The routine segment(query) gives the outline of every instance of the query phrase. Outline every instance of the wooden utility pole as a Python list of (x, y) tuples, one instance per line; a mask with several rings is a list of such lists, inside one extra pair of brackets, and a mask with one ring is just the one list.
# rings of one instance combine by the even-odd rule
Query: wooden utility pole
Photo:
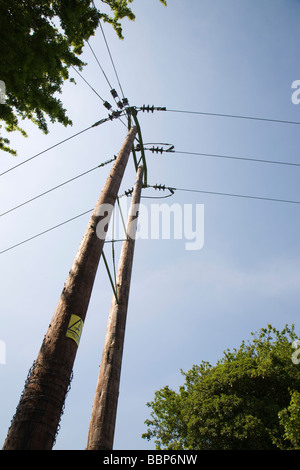
[(105, 218), (108, 224), (111, 213), (105, 215), (101, 209), (107, 205), (114, 206), (119, 189), (137, 130), (134, 126), (129, 132), (113, 166), (95, 207), (62, 292), (61, 296), (36, 360), (30, 373), (2, 450), (51, 450), (54, 443), (65, 399), (70, 383), (74, 361), (94, 282), (105, 239), (106, 232), (100, 239), (96, 231), (98, 223)]
[(127, 240), (123, 242), (117, 275), (116, 283), (117, 299), (113, 295), (110, 311), (102, 356), (89, 429), (87, 445), (86, 450), (111, 450), (113, 445), (119, 390), (124, 339), (131, 277), (133, 259), (135, 242), (136, 228), (138, 216), (138, 210), (143, 182), (143, 167), (138, 167), (136, 184), (133, 192), (127, 226)]

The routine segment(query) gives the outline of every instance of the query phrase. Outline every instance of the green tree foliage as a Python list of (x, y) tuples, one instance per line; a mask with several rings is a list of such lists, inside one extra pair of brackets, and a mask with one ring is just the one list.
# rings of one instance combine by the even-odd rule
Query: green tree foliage
[[(18, 130), (26, 137), (25, 132), (20, 128), (18, 119), (28, 119), (35, 123), (44, 133), (48, 133), (47, 118), (52, 122), (58, 122), (66, 126), (72, 124), (61, 101), (57, 98), (57, 94), (61, 93), (64, 81), (69, 80), (69, 68), (76, 65), (81, 71), (85, 64), (79, 58), (83, 51), (84, 42), (93, 35), (99, 23), (100, 18), (112, 25), (120, 39), (123, 39), (120, 20), (124, 18), (134, 20), (135, 16), (128, 5), (134, 0), (100, 0), (110, 8), (110, 14), (100, 12), (91, 0), (0, 0), (0, 80), (4, 81), (6, 86), (6, 100), (4, 104), (0, 104), (0, 120), (4, 122), (5, 129), (9, 132)], [(9, 140), (0, 136), (0, 149), (16, 154), (9, 146)], [(164, 5), (166, 0), (160, 0)]]
[[(286, 447), (289, 449), (296, 450), (300, 450), (300, 393), (297, 391), (291, 391), (291, 401), (289, 406), (281, 411), (279, 413), (280, 422), (283, 427), (285, 432), (283, 437), (285, 440), (290, 442), (290, 446)], [(284, 448), (280, 442), (278, 444), (280, 448)]]
[(254, 336), (253, 342), (247, 344), (243, 342), (238, 350), (224, 352), (224, 357), (213, 366), (206, 362), (194, 366), (186, 373), (181, 371), (186, 380), (177, 393), (167, 386), (156, 392), (153, 401), (146, 404), (151, 410), (151, 419), (144, 421), (149, 430), (141, 436), (149, 440), (154, 439), (157, 449), (189, 450), (245, 450), (300, 449), (300, 365), (292, 361), (293, 343), (297, 338), (293, 327), (285, 327), (281, 332), (269, 325)]

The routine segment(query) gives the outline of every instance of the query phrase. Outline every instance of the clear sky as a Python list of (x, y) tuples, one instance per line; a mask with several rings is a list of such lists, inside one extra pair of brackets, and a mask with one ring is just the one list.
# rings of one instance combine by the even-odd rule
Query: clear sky
[[(278, 329), (294, 324), (299, 335), (300, 231), (300, 204), (177, 191), (172, 198), (162, 200), (142, 199), (147, 208), (156, 203), (204, 205), (204, 247), (196, 251), (186, 250), (185, 240), (137, 240), (136, 245), (126, 332), (114, 449), (153, 449), (155, 445), (141, 439), (149, 412), (146, 403), (153, 399), (155, 391), (167, 385), (177, 390), (184, 380), (179, 369), (186, 371), (203, 360), (214, 364), (227, 348), (237, 347), (254, 332), (270, 323)], [(292, 82), (300, 79), (299, 50), (299, 27), (300, 1), (291, 0), (169, 0), (167, 9), (155, 0), (141, 0), (132, 3), (136, 22), (124, 21), (124, 41), (120, 41), (107, 24), (104, 29), (125, 96), (133, 106), (147, 105), (164, 106), (168, 109), (300, 121), (300, 106), (292, 103)], [(0, 364), (1, 403), (0, 410), (0, 437), (3, 442), (20, 397), (28, 371), (36, 357), (89, 219), (88, 214), (1, 255), (1, 320), (0, 339), (5, 345), (5, 364)], [(176, 151), (238, 156), (248, 158), (299, 163), (299, 125), (192, 114), (157, 112), (152, 114), (139, 114), (144, 142), (165, 142), (174, 145)], [(300, 201), (299, 181), (300, 167), (173, 153), (158, 155), (147, 152), (148, 183), (188, 189)], [(92, 129), (2, 176), (0, 190), (1, 213), (107, 160), (119, 151), (127, 132), (121, 121), (114, 121)], [(101, 260), (74, 367), (74, 376), (54, 449), (85, 449), (86, 440), (112, 293), (104, 265)], [(1, 217), (1, 251), (94, 207), (110, 168), (106, 166)], [(50, 134), (46, 136), (29, 123), (23, 123), (30, 137), (11, 136), (11, 143), (18, 151), (18, 158), (1, 153), (0, 168), (2, 172), (87, 127), (108, 115), (100, 99), (74, 72), (77, 85), (65, 84), (61, 98), (73, 122), (72, 129), (50, 124)], [(88, 65), (82, 74), (102, 97), (111, 101), (108, 85), (90, 49), (86, 46), (84, 58)], [(102, 36), (100, 29), (90, 43), (113, 86), (120, 90)], [(131, 188), (135, 180), (134, 164), (131, 158), (120, 192)], [(106, 244), (105, 252), (111, 266), (111, 248)], [(149, 189), (143, 196), (158, 195)]]

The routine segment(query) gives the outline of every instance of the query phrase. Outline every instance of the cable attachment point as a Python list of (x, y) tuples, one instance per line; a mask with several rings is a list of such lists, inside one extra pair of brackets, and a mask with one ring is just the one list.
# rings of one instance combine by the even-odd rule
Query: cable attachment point
[(103, 106), (107, 109), (109, 110), (113, 107), (109, 104), (111, 103), (108, 103), (106, 100), (103, 104)]
[(114, 111), (110, 114), (109, 115), (109, 119), (112, 120), (117, 118), (121, 116), (122, 112), (121, 114), (121, 111)]
[(125, 106), (129, 106), (129, 103), (127, 98), (123, 98), (121, 102), (121, 100), (118, 95), (117, 91), (115, 89), (111, 89), (110, 91), (112, 95), (116, 102), (117, 106), (121, 109), (125, 108), (123, 107)]
[(97, 126), (102, 124), (106, 122), (108, 119), (109, 118), (106, 118), (102, 119), (93, 124), (91, 127), (97, 127)]
[(154, 199), (158, 199), (171, 197), (175, 192), (174, 193), (174, 188), (168, 187), (164, 186), (166, 185), (157, 184), (155, 185), (147, 185), (144, 187), (148, 188), (152, 188), (156, 190), (163, 191), (169, 191), (169, 194), (168, 194), (164, 196), (143, 196), (143, 198)]
[(157, 153), (158, 155), (158, 153), (162, 154), (164, 151), (163, 147), (159, 148), (160, 147), (154, 147), (153, 145), (153, 147), (149, 149), (152, 153)]
[[(164, 152), (175, 152), (174, 147), (174, 145), (168, 144), (163, 144), (161, 145), (166, 145), (169, 147), (166, 149), (163, 148), (165, 147), (154, 147), (154, 146), (150, 148), (144, 147), (144, 150), (148, 150), (152, 152), (153, 153), (158, 153), (162, 154)], [(138, 143), (135, 149), (137, 151), (141, 151), (141, 148), (139, 144)]]
[(97, 166), (99, 167), (99, 168), (104, 166), (110, 163), (111, 163), (116, 160), (117, 156), (115, 155), (114, 154), (114, 158), (112, 158), (103, 162)]
[(138, 143), (134, 149), (136, 152), (137, 150), (137, 152), (142, 150), (142, 148), (140, 144)]
[(118, 94), (115, 89), (111, 89), (110, 91), (114, 99), (117, 98), (118, 98)]
[(166, 111), (166, 107), (155, 107), (154, 105), (150, 106), (151, 105), (146, 106), (144, 105), (139, 109), (144, 112), (146, 111), (147, 112), (152, 112), (153, 114), (154, 110), (159, 111)]
[(112, 113), (107, 116), (109, 117), (100, 120), (93, 124), (91, 127), (95, 127), (108, 121), (111, 120), (118, 118), (123, 115), (121, 111), (112, 111)]
[(158, 191), (163, 190), (167, 189), (166, 188), (165, 185), (159, 185), (157, 184), (152, 187), (156, 190), (160, 190)]
[(152, 187), (156, 190), (158, 189), (159, 191), (161, 190), (163, 191), (168, 190), (171, 194), (169, 195), (173, 195), (174, 193), (174, 189), (170, 187), (166, 187), (165, 185), (157, 185), (157, 184)]
[(174, 188), (168, 187), (167, 187), (164, 185), (157, 185), (157, 184), (152, 187), (156, 190), (158, 189), (159, 191), (161, 190), (163, 191), (168, 190), (171, 194), (169, 195), (173, 195), (174, 193)]
[(110, 91), (112, 95), (116, 102), (117, 106), (121, 109), (123, 109), (124, 106), (120, 99), (116, 90), (115, 89), (111, 89)]
[(124, 192), (125, 196), (127, 196), (127, 197), (132, 195), (132, 194), (134, 190), (134, 188), (130, 189), (129, 190)]

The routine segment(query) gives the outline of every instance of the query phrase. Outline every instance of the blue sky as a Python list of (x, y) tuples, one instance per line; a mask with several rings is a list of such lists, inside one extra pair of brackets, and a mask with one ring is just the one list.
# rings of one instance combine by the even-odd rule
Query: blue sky
[[(299, 335), (299, 264), (300, 205), (177, 191), (173, 197), (162, 201), (171, 204), (205, 204), (205, 243), (200, 251), (187, 251), (183, 240), (137, 240), (128, 313), (114, 449), (152, 449), (155, 445), (141, 439), (149, 413), (145, 403), (153, 399), (155, 391), (166, 385), (176, 389), (184, 382), (179, 369), (186, 371), (203, 360), (213, 364), (222, 357), (224, 349), (237, 347), (254, 332), (270, 323), (278, 329), (293, 322)], [(136, 22), (124, 21), (124, 41), (119, 41), (108, 25), (103, 25), (125, 95), (133, 106), (153, 105), (172, 109), (300, 121), (300, 106), (292, 103), (292, 81), (300, 80), (299, 51), (299, 24), (300, 2), (296, 0), (169, 0), (167, 9), (155, 0), (133, 1)], [(22, 390), (27, 373), (36, 357), (89, 218), (89, 214), (1, 255), (1, 298), (2, 316), (0, 336), (6, 347), (6, 364), (0, 364), (1, 387), (0, 438), (4, 440)], [(169, 142), (177, 151), (217, 154), (299, 163), (299, 126), (295, 125), (201, 115), (158, 112), (139, 115), (144, 142)], [(176, 153), (157, 155), (147, 152), (148, 183), (184, 188), (300, 201), (299, 182), (300, 168)], [(1, 177), (1, 213), (44, 191), (105, 161), (118, 152), (126, 135), (126, 129), (118, 120), (92, 129)], [(74, 367), (74, 375), (55, 449), (85, 449), (86, 440), (112, 293), (102, 261), (99, 268)], [(1, 242), (0, 251), (94, 207), (109, 171), (109, 166), (91, 173), (1, 218)], [(0, 162), (1, 172), (106, 117), (106, 110), (91, 89), (74, 73), (78, 85), (66, 84), (61, 97), (73, 122), (72, 129), (50, 124), (50, 135), (44, 136), (29, 123), (24, 123), (29, 139), (13, 134), (10, 141), (19, 152), (16, 158), (3, 153)], [(84, 58), (88, 65), (82, 74), (102, 97), (110, 101), (109, 88), (90, 50), (86, 46)], [(119, 88), (99, 29), (90, 42), (113, 86)], [(131, 187), (135, 180), (134, 165), (131, 159), (119, 194)], [(143, 199), (148, 208), (159, 200)], [(110, 247), (105, 252), (111, 264)]]

